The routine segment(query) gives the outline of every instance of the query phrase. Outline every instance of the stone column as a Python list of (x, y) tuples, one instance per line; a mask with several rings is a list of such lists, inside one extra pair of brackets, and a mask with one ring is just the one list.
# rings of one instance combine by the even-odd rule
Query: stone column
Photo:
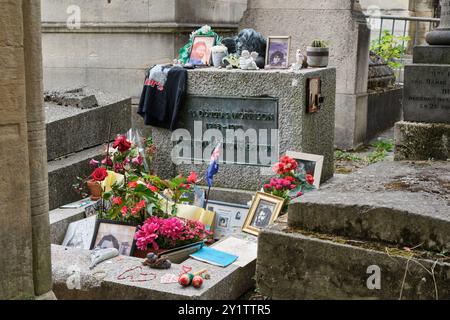
[(33, 270), (35, 294), (39, 296), (51, 291), (52, 287), (49, 219), (48, 190), (48, 179), (45, 118), (43, 98), (43, 90), (41, 28), (41, 7), (40, 0), (24, 0), (22, 8), (25, 19), (23, 24), (24, 34), (24, 41), (26, 88), (26, 108), (28, 128), (28, 142), (30, 173), (30, 198), (33, 245)]
[(51, 291), (50, 247), (46, 181), (46, 168), (42, 163), (46, 154), (45, 135), (42, 129), (43, 118), (42, 111), (42, 87), (40, 35), (40, 0), (0, 0), (0, 64), (2, 75), (0, 82), (0, 162), (2, 166), (2, 177), (0, 181), (0, 245), (2, 249), (0, 255), (0, 299), (31, 299)]
[(426, 38), (427, 42), (431, 45), (450, 45), (450, 0), (441, 0), (441, 19), (440, 26), (435, 30), (427, 34)]

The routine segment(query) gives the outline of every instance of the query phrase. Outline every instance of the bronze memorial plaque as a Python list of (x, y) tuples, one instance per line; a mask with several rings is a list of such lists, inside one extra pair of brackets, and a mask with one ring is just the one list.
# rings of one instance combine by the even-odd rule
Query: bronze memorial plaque
[[(265, 166), (271, 166), (269, 162), (263, 160), (259, 155), (263, 153), (270, 158), (278, 149), (278, 99), (272, 98), (250, 98), (187, 96), (178, 125), (179, 129), (186, 129), (191, 135), (191, 146), (193, 151), (190, 156), (191, 160), (199, 161), (199, 148), (204, 149), (219, 142), (223, 142), (223, 158), (225, 164), (235, 164)], [(198, 150), (194, 153), (194, 146)]]

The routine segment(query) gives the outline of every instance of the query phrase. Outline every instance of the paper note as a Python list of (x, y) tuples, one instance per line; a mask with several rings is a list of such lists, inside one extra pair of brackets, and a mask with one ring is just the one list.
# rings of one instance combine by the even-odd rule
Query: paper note
[(233, 264), (237, 265), (240, 267), (245, 267), (250, 263), (256, 260), (257, 256), (257, 242), (254, 240), (247, 240), (241, 239), (234, 237), (229, 237), (219, 242), (213, 246), (213, 248), (219, 250), (238, 256), (238, 258)]

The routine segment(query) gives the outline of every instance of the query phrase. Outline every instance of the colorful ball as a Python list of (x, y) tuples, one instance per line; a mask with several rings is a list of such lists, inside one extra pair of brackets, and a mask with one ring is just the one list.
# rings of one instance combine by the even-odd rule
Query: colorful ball
[(192, 274), (185, 274), (179, 277), (178, 283), (184, 287), (187, 287), (191, 285), (194, 277)]
[(201, 288), (202, 286), (204, 281), (202, 277), (200, 276), (195, 276), (192, 281), (192, 285), (196, 288)]

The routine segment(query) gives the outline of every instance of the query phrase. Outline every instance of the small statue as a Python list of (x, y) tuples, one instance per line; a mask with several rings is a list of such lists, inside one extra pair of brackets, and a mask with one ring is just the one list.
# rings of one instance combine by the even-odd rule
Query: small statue
[(299, 48), (296, 52), (296, 63), (293, 64), (291, 68), (294, 71), (298, 71), (305, 67), (306, 61), (306, 57), (302, 54), (300, 49)]
[(161, 270), (170, 269), (171, 267), (171, 263), (168, 259), (164, 258), (159, 258), (155, 253), (151, 253), (147, 255), (147, 259), (144, 261), (143, 265), (149, 267), (153, 269), (157, 269)]
[(243, 70), (259, 70), (259, 68), (256, 63), (256, 59), (257, 59), (259, 55), (257, 52), (253, 52), (250, 54), (249, 50), (244, 50), (239, 61), (240, 63), (240, 68)]
[(105, 249), (95, 248), (91, 253), (91, 264), (89, 267), (92, 271), (96, 266), (102, 262), (116, 257), (119, 256), (119, 251), (115, 248), (109, 248)]

